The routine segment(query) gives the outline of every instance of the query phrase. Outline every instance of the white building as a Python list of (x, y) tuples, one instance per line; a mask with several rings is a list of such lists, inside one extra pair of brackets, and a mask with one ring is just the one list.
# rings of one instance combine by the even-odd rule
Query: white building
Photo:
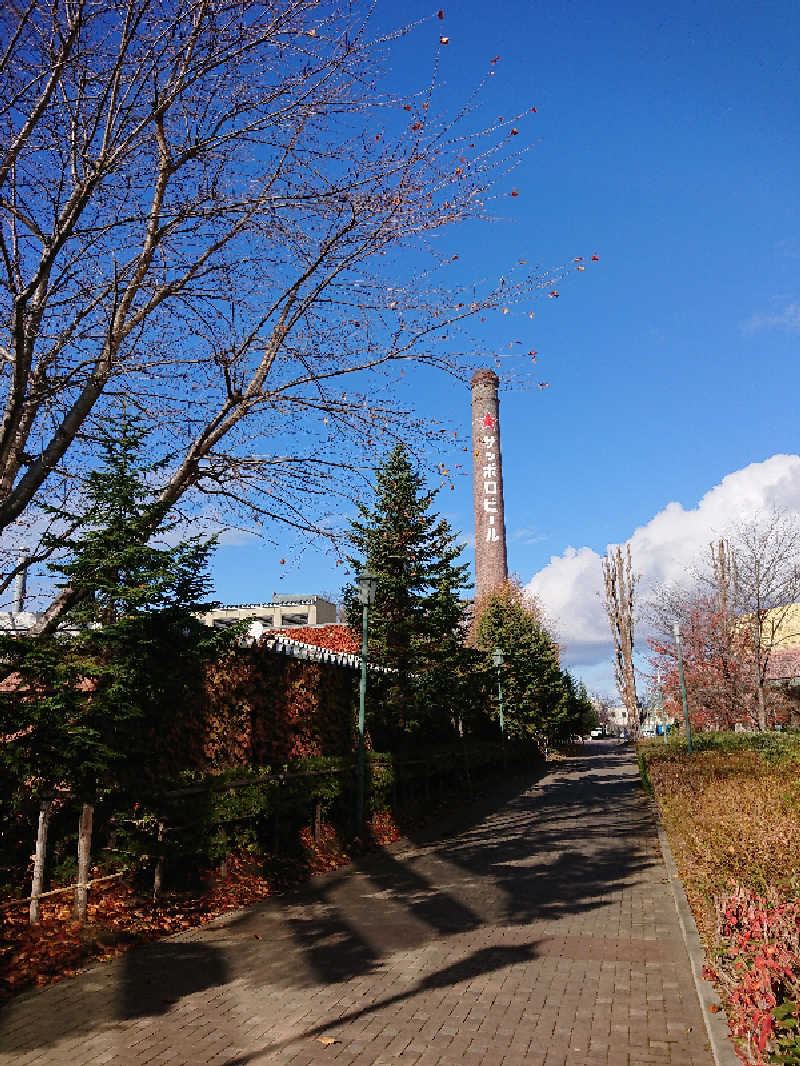
[(13, 634), (26, 633), (32, 629), (41, 617), (41, 613), (22, 610), (20, 611), (0, 611), (0, 631)]
[(207, 625), (217, 628), (225, 628), (239, 621), (247, 619), (254, 623), (259, 623), (260, 632), (275, 628), (329, 624), (337, 622), (336, 605), (316, 595), (306, 596), (281, 595), (275, 597), (269, 602), (225, 605), (214, 609), (201, 616), (201, 620)]
[(629, 718), (627, 710), (624, 705), (616, 705), (608, 708), (608, 727), (615, 732), (621, 732), (629, 728)]

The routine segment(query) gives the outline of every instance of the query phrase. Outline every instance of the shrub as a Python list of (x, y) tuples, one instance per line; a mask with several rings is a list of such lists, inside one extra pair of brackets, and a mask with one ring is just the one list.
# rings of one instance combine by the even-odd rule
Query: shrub
[(734, 885), (731, 890), (715, 899), (717, 946), (713, 965), (706, 968), (706, 974), (717, 982), (724, 990), (731, 1033), (742, 1042), (747, 1063), (760, 1065), (769, 1062), (800, 1063), (800, 1030), (798, 1026), (798, 1001), (800, 997), (800, 903), (772, 889), (760, 896), (739, 885)]
[(688, 758), (685, 742), (639, 744), (643, 778), (650, 781), (712, 963), (706, 973), (717, 982), (725, 1002), (732, 1033), (742, 1043), (741, 1054), (746, 1062), (800, 1064), (800, 1026), (798, 1022), (798, 996), (800, 992), (800, 904), (798, 900), (800, 784), (800, 749), (797, 734), (738, 734), (708, 733), (699, 738), (694, 754)]
[[(314, 757), (296, 761), (273, 770), (269, 767), (186, 772), (171, 782), (159, 799), (116, 816), (116, 851), (118, 858), (146, 872), (161, 858), (173, 877), (178, 870), (190, 877), (216, 865), (231, 853), (248, 852), (254, 856), (291, 853), (301, 847), (302, 831), (314, 823), (317, 807), (323, 820), (335, 823), (346, 832), (353, 828), (356, 793), (355, 760), (351, 757)], [(425, 748), (412, 758), (371, 752), (366, 753), (366, 812), (418, 813), (429, 807), (434, 796), (454, 792), (467, 793), (480, 781), (503, 765), (503, 753), (497, 743)], [(510, 767), (537, 756), (528, 745), (509, 745), (504, 762)]]

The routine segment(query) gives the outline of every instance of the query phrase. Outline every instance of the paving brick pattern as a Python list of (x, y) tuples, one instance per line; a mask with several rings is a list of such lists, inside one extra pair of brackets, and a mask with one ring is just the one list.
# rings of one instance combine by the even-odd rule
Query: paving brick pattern
[(599, 741), (581, 757), (558, 762), (547, 775), (459, 815), (435, 836), (404, 843), (346, 870), (317, 879), (302, 891), (130, 953), (51, 987), (18, 998), (0, 1014), (0, 1066), (146, 1066), (285, 1064), (293, 1066), (524, 1066), (650, 1066), (713, 1066), (706, 1035), (649, 806), (641, 792), (634, 760), (627, 750)]

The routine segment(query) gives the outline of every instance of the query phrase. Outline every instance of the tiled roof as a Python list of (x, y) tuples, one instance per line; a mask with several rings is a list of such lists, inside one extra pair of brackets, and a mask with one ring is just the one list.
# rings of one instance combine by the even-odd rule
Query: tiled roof
[(800, 677), (800, 647), (785, 649), (776, 648), (772, 651), (770, 656), (767, 675), (767, 680), (786, 680)]
[(295, 642), (313, 646), (339, 653), (360, 655), (360, 642), (358, 634), (342, 623), (330, 623), (319, 626), (294, 626), (281, 629), (266, 630), (266, 635), (279, 635)]

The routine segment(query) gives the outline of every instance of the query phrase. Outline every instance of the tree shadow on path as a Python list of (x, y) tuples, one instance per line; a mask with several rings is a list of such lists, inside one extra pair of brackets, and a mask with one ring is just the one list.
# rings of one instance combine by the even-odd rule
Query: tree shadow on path
[[(44, 1046), (80, 1029), (88, 1036), (111, 1025), (166, 1013), (174, 1002), (239, 980), (262, 996), (277, 988), (308, 989), (335, 985), (391, 968), (392, 956), (439, 942), (460, 960), (422, 975), (414, 986), (352, 1012), (355, 1018), (430, 990), (450, 986), (536, 957), (535, 944), (548, 935), (547, 923), (601, 907), (660, 860), (653, 849), (654, 825), (629, 755), (603, 752), (565, 760), (548, 771), (518, 779), (489, 798), (465, 807), (436, 826), (332, 874), (318, 878), (303, 889), (261, 904), (192, 936), (191, 942), (175, 938), (133, 950), (104, 971), (98, 988), (96, 975), (73, 994), (81, 1008), (60, 1033), (30, 1025), (25, 1047)], [(59, 984), (38, 995), (41, 1011), (63, 993)], [(327, 1027), (322, 1024), (308, 1031), (313, 1036)]]
[(396, 994), (376, 1001), (371, 1001), (363, 1007), (337, 1016), (335, 1020), (321, 1024), (303, 1033), (301, 1037), (294, 1037), (224, 1061), (223, 1066), (244, 1066), (263, 1055), (291, 1046), (299, 1041), (318, 1037), (333, 1029), (356, 1022), (377, 1011), (388, 1008), (435, 989), (446, 989), (481, 976), (521, 963), (529, 962), (536, 958), (536, 943), (494, 946), (477, 950), (468, 957), (432, 973), (421, 979), (412, 987)]

